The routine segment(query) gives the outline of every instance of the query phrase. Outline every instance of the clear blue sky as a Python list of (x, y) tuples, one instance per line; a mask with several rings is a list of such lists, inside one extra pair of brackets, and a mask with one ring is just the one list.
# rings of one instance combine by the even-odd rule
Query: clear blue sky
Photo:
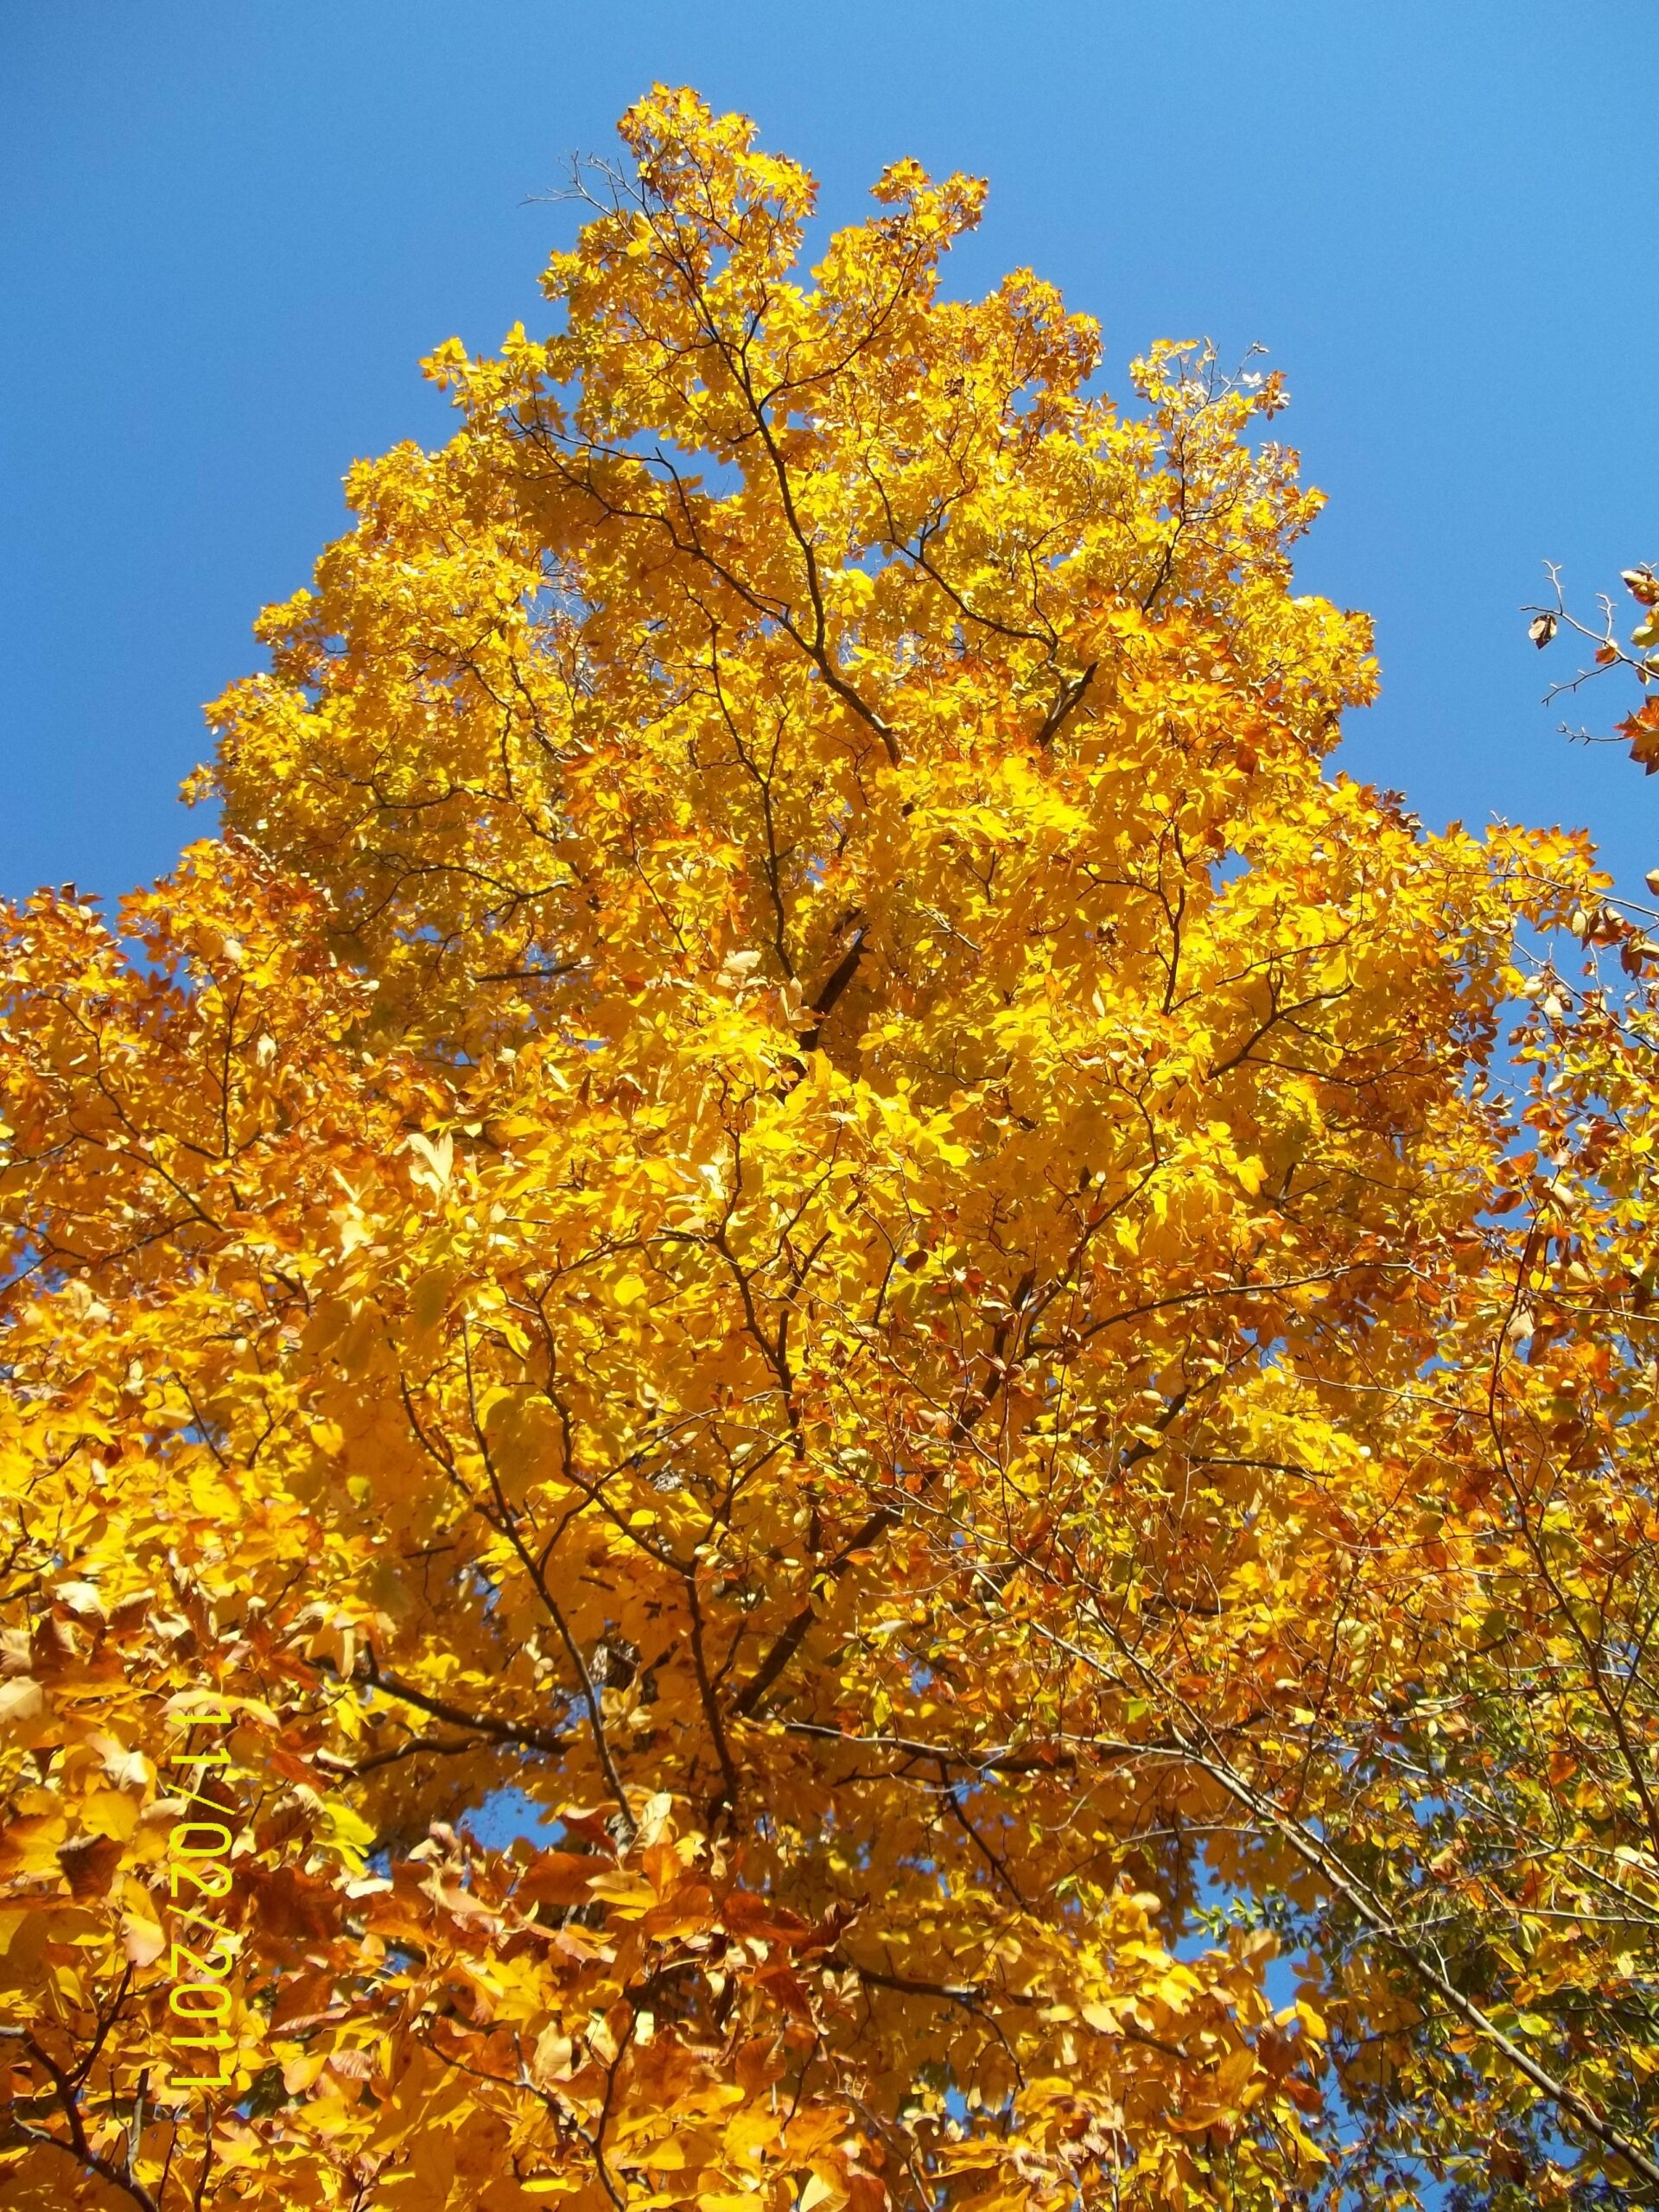
[[(516, 316), (539, 325), (536, 272), (574, 220), (568, 208), (525, 201), (556, 185), (567, 153), (612, 149), (613, 118), (656, 77), (692, 83), (817, 169), (832, 221), (861, 214), (868, 182), (901, 153), (989, 175), (988, 219), (957, 263), (963, 288), (1029, 264), (1104, 321), (1111, 382), (1152, 337), (1212, 334), (1230, 356), (1260, 340), (1287, 373), (1294, 403), (1285, 429), (1332, 503), (1303, 556), (1303, 583), (1377, 615), (1385, 701), (1352, 724), (1344, 758), (1354, 772), (1405, 789), (1427, 820), (1557, 819), (1592, 827), (1628, 888), (1659, 858), (1659, 792), (1617, 752), (1569, 748), (1538, 696), (1566, 647), (1535, 655), (1518, 612), (1555, 557), (1585, 606), (1632, 560), (1659, 556), (1652, 444), (1659, 302), (1652, 279), (1655, 18), (1651, 5), (1471, 0), (0, 0), (0, 289), (10, 331), (0, 419), (0, 738), (6, 759), (0, 890), (68, 878), (109, 893), (162, 870), (197, 823), (175, 804), (177, 781), (207, 751), (199, 704), (257, 658), (248, 626), (260, 602), (290, 593), (342, 519), (339, 479), (352, 459), (410, 435), (437, 442), (448, 419), (414, 364), (450, 332), (492, 346)], [(1584, 706), (1605, 728), (1623, 707), (1608, 685)]]

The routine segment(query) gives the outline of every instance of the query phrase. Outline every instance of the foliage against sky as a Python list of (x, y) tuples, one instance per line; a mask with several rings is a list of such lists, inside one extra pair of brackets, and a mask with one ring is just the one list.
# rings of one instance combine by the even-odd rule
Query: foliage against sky
[[(1131, 411), (1096, 392), (1096, 330), (1028, 271), (963, 304), (938, 275), (983, 192), (899, 162), (808, 275), (796, 265), (810, 180), (688, 93), (658, 90), (623, 122), (629, 154), (546, 277), (556, 334), (433, 358), (461, 427), (353, 472), (353, 529), (260, 628), (270, 664), (215, 706), (224, 829), (110, 925), (78, 894), (39, 897), (7, 920), (3, 1724), (8, 2202), (22, 2206), (785, 2208), (1415, 2202), (1437, 2170), (1478, 2202), (1555, 2202), (1649, 2182), (1659, 1839), (1652, 1681), (1650, 1008), (1641, 950), (1580, 841), (1553, 831), (1427, 836), (1400, 800), (1327, 773), (1342, 715), (1373, 690), (1366, 621), (1294, 591), (1289, 551), (1319, 505), (1270, 430), (1285, 394), (1167, 344), (1139, 364)], [(232, 1827), (232, 2079), (207, 2099), (162, 2089), (182, 1922), (164, 1869), (189, 1704), (205, 1691), (236, 1714), (194, 1802)], [(556, 1845), (481, 1846), (463, 1816), (508, 1785), (563, 1826)], [(1635, 999), (1597, 982), (1597, 950), (1620, 950)]]

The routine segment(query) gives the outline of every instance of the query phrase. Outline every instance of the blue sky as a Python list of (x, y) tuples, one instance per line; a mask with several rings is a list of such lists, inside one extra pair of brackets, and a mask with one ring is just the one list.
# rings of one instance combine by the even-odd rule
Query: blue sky
[[(195, 823), (175, 803), (177, 781), (207, 751), (199, 704), (258, 659), (248, 627), (260, 602), (290, 593), (342, 519), (339, 480), (353, 457), (447, 429), (415, 361), (450, 332), (492, 346), (516, 316), (540, 323), (536, 272), (575, 218), (543, 201), (573, 150), (612, 151), (613, 118), (654, 77), (691, 82), (817, 170), (830, 219), (855, 219), (880, 168), (903, 153), (991, 178), (988, 221), (955, 262), (962, 289), (1028, 264), (1103, 321), (1110, 384), (1153, 337), (1213, 334), (1227, 358), (1265, 343), (1294, 395), (1282, 428), (1332, 502), (1302, 558), (1302, 584), (1377, 615), (1384, 702), (1353, 723), (1343, 759), (1357, 773), (1405, 789), (1426, 820), (1555, 819), (1590, 826), (1628, 889), (1659, 859), (1659, 794), (1618, 751), (1569, 747), (1539, 694), (1567, 647), (1534, 653), (1519, 613), (1554, 557), (1586, 608), (1625, 564), (1659, 556), (1651, 448), (1659, 299), (1650, 276), (1653, 15), (1646, 5), (1486, 0), (837, 0), (814, 7), (721, 0), (5, 0), (0, 10), (0, 288), (11, 331), (0, 419), (0, 736), (6, 759), (0, 891), (71, 878), (108, 894), (164, 869)], [(1581, 709), (1605, 728), (1624, 707), (1608, 685)]]

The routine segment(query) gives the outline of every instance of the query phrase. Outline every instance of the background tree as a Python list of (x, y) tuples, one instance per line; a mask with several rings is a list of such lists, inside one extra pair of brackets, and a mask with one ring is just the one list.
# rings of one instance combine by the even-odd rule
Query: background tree
[(1619, 610), (1611, 596), (1601, 596), (1599, 626), (1584, 622), (1567, 605), (1556, 565), (1548, 563), (1552, 591), (1551, 603), (1526, 610), (1533, 616), (1528, 632), (1539, 650), (1546, 649), (1565, 630), (1594, 646), (1592, 665), (1551, 686), (1546, 699), (1550, 702), (1577, 691), (1586, 683), (1611, 669), (1623, 669), (1633, 676), (1641, 690), (1637, 706), (1618, 724), (1614, 740), (1596, 738), (1587, 729), (1562, 730), (1580, 742), (1628, 741), (1633, 759), (1650, 775), (1659, 765), (1659, 699), (1650, 690), (1659, 675), (1659, 575), (1647, 563), (1622, 572), (1621, 581), (1637, 607), (1635, 627), (1622, 636)]
[[(546, 276), (556, 334), (429, 364), (461, 410), (454, 440), (354, 469), (355, 527), (261, 628), (271, 664), (217, 705), (223, 830), (109, 926), (70, 887), (9, 918), (3, 1744), (10, 2203), (774, 2208), (1420, 2202), (1424, 2173), (1544, 2201), (1652, 2187), (1650, 1573), (1648, 1128), (1651, 1014), (1562, 980), (1548, 946), (1635, 948), (1581, 840), (1554, 832), (1426, 835), (1398, 800), (1326, 772), (1342, 712), (1373, 690), (1365, 620), (1293, 592), (1289, 550), (1319, 504), (1255, 426), (1284, 397), (1169, 345), (1137, 365), (1138, 414), (1096, 393), (1096, 330), (1026, 271), (975, 304), (944, 296), (938, 265), (983, 194), (901, 162), (804, 275), (810, 181), (688, 93), (658, 89), (623, 120), (632, 167), (589, 174), (589, 219)], [(168, 1988), (216, 1977), (232, 1993), (224, 2086), (175, 2092)], [(229, 1890), (192, 1921), (167, 1839), (192, 1808), (231, 1830)], [(1519, 995), (1536, 1084), (1522, 1153), (1494, 1058)], [(462, 1818), (509, 1785), (556, 1826), (488, 1849)]]

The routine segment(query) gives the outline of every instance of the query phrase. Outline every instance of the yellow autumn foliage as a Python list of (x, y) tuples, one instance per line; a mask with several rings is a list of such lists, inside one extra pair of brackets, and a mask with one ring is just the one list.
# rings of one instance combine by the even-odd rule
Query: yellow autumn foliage
[[(1029, 271), (963, 302), (940, 274), (983, 188), (899, 162), (804, 271), (811, 180), (688, 92), (658, 89), (623, 119), (627, 153), (545, 276), (555, 333), (429, 362), (459, 411), (452, 441), (357, 466), (352, 529), (260, 627), (270, 663), (213, 707), (222, 829), (110, 922), (76, 895), (41, 895), (6, 916), (0, 1087), (9, 1257), (0, 1423), (0, 1967), (14, 2101), (0, 2164), (8, 2205), (803, 2212), (1224, 2205), (1417, 2202), (1425, 2176), (1639, 2178), (1659, 2092), (1649, 2012), (1659, 1901), (1650, 1631), (1653, 1017), (1567, 968), (1630, 940), (1582, 839), (1554, 832), (1426, 833), (1400, 802), (1332, 771), (1342, 715), (1373, 693), (1367, 622), (1294, 590), (1290, 551), (1319, 505), (1270, 431), (1281, 387), (1224, 378), (1202, 348), (1155, 346), (1123, 410), (1097, 390), (1098, 333)], [(180, 1987), (223, 1988), (222, 2082), (179, 2089)], [(225, 1828), (223, 1896), (180, 1884), (175, 1834), (189, 1819)], [(526, 1808), (517, 1840), (467, 1824), (507, 1790)]]

